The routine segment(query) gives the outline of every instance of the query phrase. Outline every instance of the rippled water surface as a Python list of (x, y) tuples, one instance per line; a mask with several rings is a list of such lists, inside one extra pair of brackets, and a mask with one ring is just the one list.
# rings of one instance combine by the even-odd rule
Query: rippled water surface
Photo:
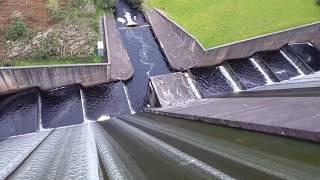
[(192, 73), (196, 82), (198, 88), (203, 97), (207, 98), (212, 97), (216, 97), (228, 94), (234, 91), (233, 90), (233, 89), (226, 79), (220, 71), (218, 67), (208, 67), (206, 68), (199, 68), (191, 70)]
[(264, 77), (260, 71), (247, 59), (238, 59), (240, 60), (228, 61), (228, 62), (231, 67), (236, 74), (239, 80), (247, 89), (252, 88), (266, 84), (266, 81)]
[(83, 112), (80, 93), (80, 89), (78, 85), (74, 85), (45, 92), (41, 92), (41, 112), (42, 124), (44, 128), (52, 128), (71, 125), (83, 123)]
[(315, 48), (307, 44), (292, 44), (288, 46), (300, 57), (301, 61), (302, 60), (306, 63), (315, 71), (319, 71), (320, 69), (320, 52)]
[(117, 116), (125, 114), (130, 114), (130, 110), (128, 104), (125, 94), (123, 84), (122, 82), (113, 83), (103, 84), (92, 87), (86, 88), (82, 88), (86, 117), (90, 120), (97, 120), (100, 118), (105, 118), (109, 116)]
[(146, 102), (146, 97), (148, 85), (149, 77), (152, 76), (170, 73), (166, 63), (165, 64), (165, 59), (160, 51), (159, 47), (149, 27), (139, 27), (141, 28), (120, 29), (122, 39), (127, 50), (132, 64), (134, 69), (134, 75), (132, 79), (126, 83), (129, 92), (131, 104), (136, 112), (143, 110), (143, 107)]
[(280, 81), (287, 80), (291, 78), (299, 75), (299, 73), (295, 68), (293, 65), (291, 65), (289, 61), (285, 59), (285, 57), (281, 55), (282, 54), (278, 51), (268, 51), (270, 52), (265, 52), (259, 53), (260, 55), (269, 66), (271, 69), (276, 75), (280, 80)]
[(12, 95), (2, 96), (0, 98), (0, 138), (16, 135), (24, 134), (34, 132), (38, 129), (38, 104), (37, 89), (31, 89), (26, 91), (18, 93)]

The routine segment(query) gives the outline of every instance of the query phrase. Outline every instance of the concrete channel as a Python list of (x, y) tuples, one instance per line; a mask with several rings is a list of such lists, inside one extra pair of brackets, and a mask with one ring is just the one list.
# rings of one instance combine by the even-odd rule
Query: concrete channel
[[(208, 61), (203, 58), (195, 59), (204, 52), (195, 51), (202, 46), (194, 41), (178, 27), (167, 25), (177, 30), (167, 29), (160, 31), (161, 23), (166, 22), (165, 14), (155, 11), (142, 12), (133, 8), (124, 0), (118, 0), (115, 15), (101, 17), (104, 46), (106, 47), (107, 69), (102, 76), (91, 67), (103, 65), (83, 66), (88, 75), (80, 70), (60, 79), (74, 80), (75, 83), (49, 83), (47, 89), (31, 82), (42, 83), (41, 79), (28, 79), (29, 76), (42, 77), (41, 72), (36, 76), (17, 68), (15, 80), (26, 72), (25, 81), (33, 85), (28, 86), (16, 85), (24, 91), (13, 92), (0, 96), (0, 179), (179, 179), (318, 179), (320, 172), (320, 146), (319, 105), (319, 89), (320, 52), (310, 37), (305, 37), (311, 42), (303, 41), (283, 44), (267, 51), (256, 51), (244, 57), (225, 59), (220, 63), (212, 62), (204, 66)], [(3, 77), (11, 74), (0, 70), (0, 87), (5, 86)], [(172, 40), (164, 43), (160, 36), (171, 36)], [(46, 71), (56, 73), (60, 70), (42, 68)], [(244, 41), (242, 45), (244, 49), (249, 49)], [(181, 50), (176, 55), (173, 47)], [(102, 77), (108, 81), (99, 81)], [(78, 72), (81, 76), (73, 77)], [(184, 51), (192, 49), (192, 53)], [(59, 77), (65, 76), (60, 72)]]

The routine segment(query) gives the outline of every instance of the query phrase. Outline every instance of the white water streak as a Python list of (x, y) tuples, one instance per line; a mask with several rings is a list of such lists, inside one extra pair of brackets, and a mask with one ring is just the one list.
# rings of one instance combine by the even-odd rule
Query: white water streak
[(43, 128), (42, 121), (42, 114), (41, 116), (42, 108), (42, 100), (40, 95), (38, 91), (38, 109), (39, 107), (38, 112), (38, 127), (40, 132), (46, 130)]
[(268, 75), (259, 64), (259, 62), (258, 64), (254, 58), (249, 58), (249, 59), (254, 66), (261, 72), (265, 79), (267, 83), (267, 85), (273, 84), (274, 83)]
[(202, 98), (199, 92), (190, 76), (189, 73), (184, 73), (184, 75), (186, 78), (187, 82), (193, 93), (196, 97), (198, 99), (202, 99)]
[(131, 114), (135, 114), (136, 112), (134, 110), (130, 101), (128, 90), (126, 86), (124, 84), (123, 86), (124, 90), (128, 104)]
[(306, 75), (300, 70), (302, 69), (298, 69), (300, 68), (293, 62), (292, 61), (281, 49), (280, 52), (286, 59), (287, 59), (290, 64), (294, 66), (294, 68), (298, 71), (300, 75)]
[(84, 120), (84, 123), (89, 123), (90, 122), (86, 116), (85, 106), (84, 99), (84, 95), (82, 90), (80, 87), (80, 95), (82, 107), (83, 116)]
[(225, 67), (221, 65), (220, 67), (219, 65), (219, 69), (221, 72), (227, 79), (231, 84), (231, 85), (235, 92), (238, 92), (242, 90), (237, 86), (236, 81), (235, 83), (233, 79), (225, 68)]

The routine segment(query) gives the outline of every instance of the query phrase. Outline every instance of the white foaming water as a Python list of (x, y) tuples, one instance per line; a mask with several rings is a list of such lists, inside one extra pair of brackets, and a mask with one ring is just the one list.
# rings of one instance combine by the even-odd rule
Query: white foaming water
[(46, 130), (43, 128), (42, 121), (42, 117), (41, 113), (42, 105), (42, 101), (41, 97), (39, 93), (37, 93), (38, 95), (38, 105), (39, 103), (38, 108), (39, 108), (38, 111), (38, 127), (40, 132)]
[(184, 75), (186, 78), (187, 82), (191, 89), (193, 93), (196, 97), (198, 99), (202, 99), (202, 98), (199, 92), (190, 76), (189, 73), (184, 73)]
[(256, 61), (254, 58), (249, 58), (249, 59), (254, 66), (261, 72), (265, 79), (267, 83), (267, 85), (273, 84), (274, 83), (271, 79), (263, 69)]
[(237, 92), (241, 91), (241, 90), (233, 80), (232, 78), (226, 69), (222, 65), (220, 66), (219, 67), (220, 72), (224, 75), (231, 84), (232, 87), (235, 92)]
[(122, 18), (117, 18), (117, 22), (118, 21), (123, 24), (125, 24), (126, 20)]
[(110, 119), (110, 116), (104, 115), (100, 116), (97, 120), (98, 122), (102, 121), (106, 121)]
[(82, 89), (80, 87), (80, 95), (82, 107), (82, 111), (84, 120), (84, 123), (89, 123), (90, 122), (86, 116), (85, 105), (84, 101), (84, 97)]
[(128, 90), (126, 86), (124, 84), (123, 86), (124, 90), (128, 104), (131, 114), (135, 114), (136, 112), (134, 110), (130, 101)]
[(131, 13), (129, 12), (125, 12), (125, 15), (124, 15), (127, 20), (127, 26), (136, 26), (139, 25), (135, 22), (133, 20), (131, 16)]
[(300, 75), (305, 75), (299, 68), (295, 63), (293, 63), (291, 59), (281, 50), (280, 49), (280, 53), (287, 59), (290, 64), (294, 66), (294, 67), (298, 72)]

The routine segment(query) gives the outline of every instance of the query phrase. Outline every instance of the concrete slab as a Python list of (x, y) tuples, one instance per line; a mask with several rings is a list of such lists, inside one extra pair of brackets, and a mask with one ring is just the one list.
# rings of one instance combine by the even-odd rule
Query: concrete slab
[(184, 70), (189, 69), (194, 66), (198, 64), (197, 61), (198, 61), (192, 51), (189, 50), (189, 48), (185, 42), (172, 30), (172, 26), (171, 26), (161, 17), (159, 13), (153, 10), (150, 10), (145, 13), (148, 20), (151, 25), (154, 32), (169, 63), (171, 67), (172, 68), (176, 70)]
[(209, 123), (220, 124), (228, 126), (263, 132), (287, 136), (320, 142), (320, 126), (319, 114), (320, 102), (320, 97), (267, 97), (261, 98), (254, 97), (256, 98), (217, 98), (211, 99), (201, 102), (194, 102), (191, 104), (178, 107), (151, 109), (147, 109), (148, 112), (152, 112), (160, 114), (205, 122)]
[(173, 73), (164, 75), (156, 76), (150, 78), (151, 83), (159, 101), (161, 107), (167, 107), (180, 105), (185, 104), (199, 100), (200, 97), (191, 89), (193, 89), (192, 85), (189, 84), (193, 82), (191, 82), (187, 80), (183, 73), (179, 72), (177, 73)]
[(130, 79), (133, 75), (134, 71), (128, 55), (127, 51), (122, 43), (120, 34), (117, 28), (116, 22), (113, 16), (106, 16), (106, 27), (107, 35), (106, 39), (108, 44), (107, 47), (108, 55), (109, 59), (108, 60), (111, 64), (111, 78), (114, 80), (126, 80)]

